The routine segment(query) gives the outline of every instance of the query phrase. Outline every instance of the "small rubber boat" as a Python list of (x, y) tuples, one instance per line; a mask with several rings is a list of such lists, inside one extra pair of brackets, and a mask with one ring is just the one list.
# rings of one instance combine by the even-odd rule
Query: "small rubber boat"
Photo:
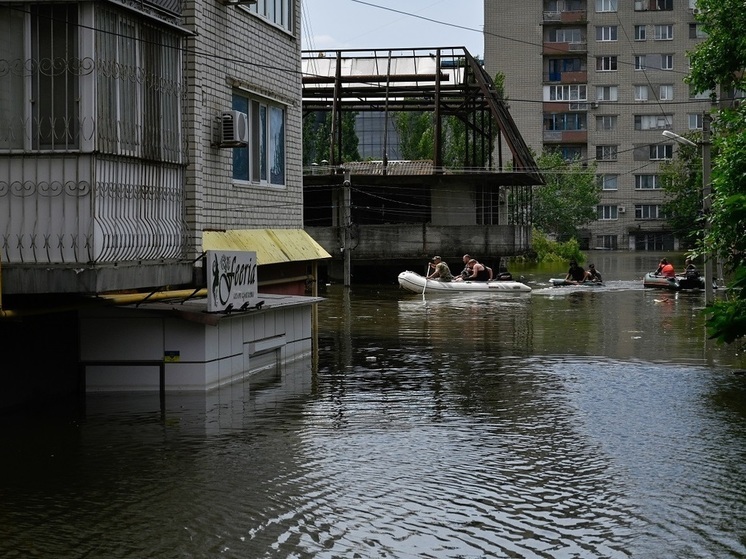
[(417, 293), (428, 293), (437, 292), (441, 293), (476, 292), (509, 293), (527, 293), (531, 292), (531, 288), (523, 283), (515, 281), (497, 280), (493, 280), (484, 282), (470, 281), (459, 281), (443, 282), (436, 280), (428, 280), (423, 276), (415, 272), (409, 271), (399, 273), (398, 280), (400, 287), (409, 291)]
[(653, 272), (647, 272), (643, 279), (643, 286), (646, 288), (653, 288), (666, 289), (674, 291), (687, 290), (704, 290), (705, 285), (703, 277), (690, 277), (684, 276), (668, 277), (657, 275)]

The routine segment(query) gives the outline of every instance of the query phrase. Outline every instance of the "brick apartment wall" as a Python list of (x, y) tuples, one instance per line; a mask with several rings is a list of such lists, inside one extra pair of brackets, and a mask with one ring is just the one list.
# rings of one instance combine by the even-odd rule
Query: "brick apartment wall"
[[(300, 0), (295, 3), (294, 30), (291, 34), (238, 6), (225, 6), (218, 0), (202, 0), (189, 3), (184, 22), (195, 35), (187, 39), (186, 74), (187, 91), (185, 127), (189, 138), (189, 163), (186, 181), (187, 197), (187, 218), (196, 255), (201, 251), (201, 232), (205, 229), (302, 228), (302, 116), (301, 89)], [(237, 84), (249, 91), (286, 106), (286, 186), (282, 187), (235, 185), (232, 180), (232, 149), (216, 147), (218, 114), (231, 108), (233, 88)]]

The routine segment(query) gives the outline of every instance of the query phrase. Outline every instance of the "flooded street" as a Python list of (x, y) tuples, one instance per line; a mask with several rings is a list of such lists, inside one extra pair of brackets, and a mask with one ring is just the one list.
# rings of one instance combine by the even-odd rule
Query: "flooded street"
[(424, 295), (404, 292), (395, 285), (330, 287), (319, 309), (319, 354), (317, 360), (289, 365), (281, 371), (204, 395), (167, 395), (165, 411), (160, 409), (158, 395), (90, 395), (84, 409), (71, 407), (0, 418), (5, 458), (0, 463), (0, 557), (107, 558), (186, 557), (275, 558), (738, 558), (746, 556), (746, 374), (746, 359), (733, 347), (720, 347), (705, 339), (701, 294), (643, 290), (640, 279), (660, 255), (604, 254), (592, 258), (607, 281), (602, 288), (549, 288), (548, 278), (565, 274), (563, 265), (511, 270), (534, 289), (529, 295)]

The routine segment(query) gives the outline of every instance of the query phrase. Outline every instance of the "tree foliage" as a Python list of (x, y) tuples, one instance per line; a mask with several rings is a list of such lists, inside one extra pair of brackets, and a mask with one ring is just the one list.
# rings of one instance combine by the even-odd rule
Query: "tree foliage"
[[(672, 228), (674, 233), (681, 241), (686, 249), (694, 248), (702, 238), (704, 229), (702, 210), (702, 176), (701, 155), (699, 147), (681, 144), (678, 149), (675, 157), (670, 163), (666, 163), (661, 166), (661, 179), (666, 198), (664, 209), (667, 221)], [(690, 135), (689, 139), (696, 143), (700, 141), (699, 135)]]
[[(742, 104), (736, 108), (721, 108), (715, 112), (713, 124), (713, 146), (715, 153), (713, 160), (710, 229), (701, 246), (702, 251), (708, 254), (716, 253), (733, 276), (728, 293), (709, 309), (708, 329), (712, 337), (722, 342), (730, 343), (746, 336), (746, 237), (744, 233), (746, 229), (746, 107)], [(719, 89), (721, 95), (728, 96), (729, 92), (746, 89), (746, 82), (743, 71), (746, 66), (746, 11), (742, 0), (698, 0), (699, 18), (708, 37), (689, 54), (691, 69), (687, 80), (696, 92)]]
[(600, 200), (600, 194), (595, 175), (595, 164), (584, 164), (577, 160), (565, 161), (560, 153), (548, 151), (537, 158), (537, 164), (545, 178), (546, 185), (536, 188), (532, 208), (532, 219), (535, 227), (546, 234), (554, 235), (561, 241), (577, 237), (579, 229), (596, 218), (596, 208)]
[[(352, 112), (342, 113), (342, 152), (338, 158), (332, 157), (331, 148), (331, 112), (322, 113), (318, 112), (305, 115), (303, 121), (303, 165), (307, 166), (316, 163), (320, 164), (324, 160), (330, 162), (336, 161), (340, 162), (359, 161), (360, 157), (358, 149), (359, 140), (355, 130), (355, 120), (357, 113)], [(335, 141), (335, 151), (337, 146)]]

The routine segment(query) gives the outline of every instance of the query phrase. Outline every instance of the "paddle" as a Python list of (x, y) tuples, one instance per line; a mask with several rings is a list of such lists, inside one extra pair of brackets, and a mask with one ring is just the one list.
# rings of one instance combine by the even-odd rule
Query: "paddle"
[(424, 297), (428, 279), (427, 278), (429, 270), (429, 264), (430, 263), (426, 264), (426, 270), (424, 276), (424, 283), (423, 287), (422, 296)]

